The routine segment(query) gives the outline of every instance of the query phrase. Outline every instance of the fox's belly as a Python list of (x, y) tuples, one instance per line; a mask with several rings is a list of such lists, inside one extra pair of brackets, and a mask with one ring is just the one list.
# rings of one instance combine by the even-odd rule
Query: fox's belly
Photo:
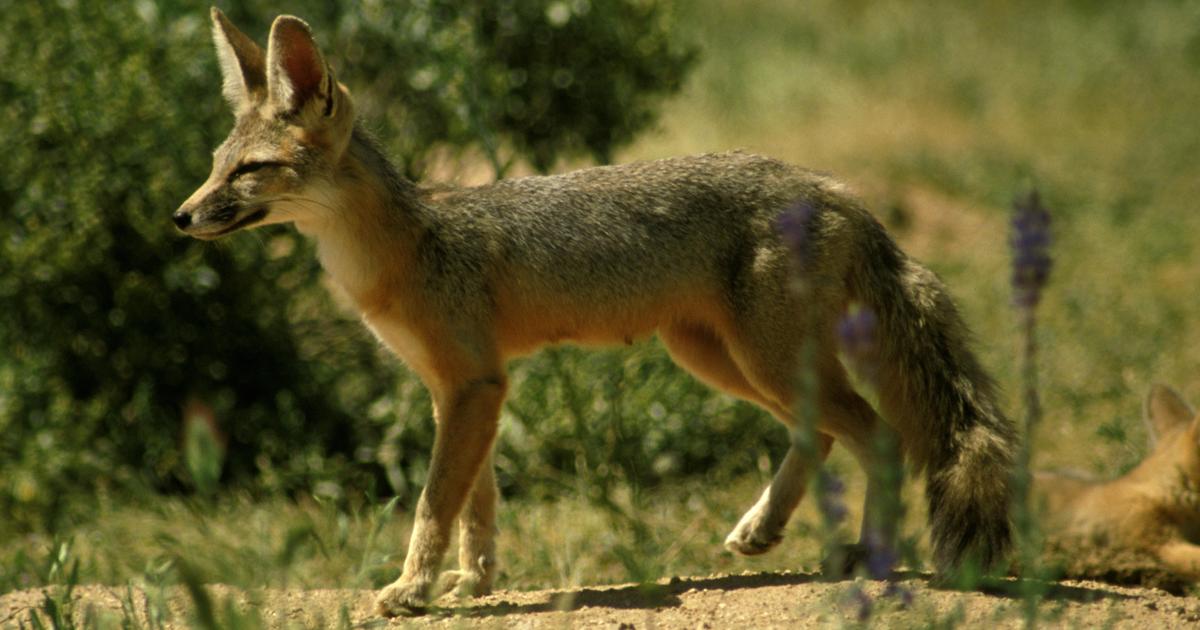
[(521, 300), (511, 295), (497, 300), (496, 338), (502, 354), (508, 358), (529, 354), (545, 346), (568, 343), (586, 346), (628, 345), (651, 336), (662, 327), (681, 321), (704, 322), (715, 326), (717, 321), (725, 319), (725, 314), (716, 299), (699, 291), (673, 291), (620, 299), (602, 299), (590, 300), (585, 296), (524, 296)]

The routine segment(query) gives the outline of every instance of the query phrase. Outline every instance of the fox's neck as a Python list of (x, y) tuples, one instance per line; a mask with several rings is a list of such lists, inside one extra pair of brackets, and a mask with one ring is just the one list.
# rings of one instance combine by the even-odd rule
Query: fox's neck
[(427, 210), (422, 203), (417, 187), (400, 175), (369, 136), (356, 127), (349, 145), (333, 178), (332, 190), (328, 190), (328, 215), (309, 225), (299, 225), (300, 229), (316, 238), (321, 265), (358, 305), (365, 315), (388, 308), (401, 286), (419, 238), (426, 229)]

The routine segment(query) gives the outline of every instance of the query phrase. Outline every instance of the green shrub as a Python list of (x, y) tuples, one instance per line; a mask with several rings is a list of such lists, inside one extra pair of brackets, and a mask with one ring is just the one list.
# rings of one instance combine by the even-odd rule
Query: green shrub
[[(7, 142), (0, 167), (0, 433), (0, 508), (19, 526), (53, 525), (73, 497), (99, 490), (142, 487), (181, 492), (219, 480), (269, 491), (313, 491), (334, 497), (363, 492), (411, 496), (422, 480), (432, 430), (427, 396), (419, 385), (326, 295), (310, 245), (289, 229), (268, 229), (212, 245), (180, 237), (170, 226), (169, 215), (209, 171), (209, 154), (229, 128), (204, 3), (180, 0), (151, 3), (17, 3), (0, 15), (0, 127)], [(568, 158), (606, 159), (652, 123), (661, 98), (678, 90), (695, 54), (675, 40), (666, 1), (565, 2), (416, 0), (400, 4), (366, 3), (350, 8), (311, 1), (288, 4), (286, 10), (308, 18), (342, 78), (355, 93), (367, 123), (379, 129), (404, 171), (418, 175), (434, 148), (482, 150), (499, 174), (521, 159), (543, 171)], [(714, 408), (730, 423), (760, 422), (757, 415), (678, 377), (659, 349), (647, 347), (636, 361), (609, 354), (595, 362), (566, 351), (522, 363), (529, 391), (513, 401), (529, 433), (500, 447), (510, 492), (528, 469), (552, 472), (581, 467), (569, 451), (585, 448), (578, 430), (597, 431), (593, 417), (617, 418), (619, 430), (592, 447), (584, 468), (597, 468), (606, 446), (614, 446), (622, 475), (647, 479), (709, 467), (714, 452), (687, 425)], [(228, 8), (230, 17), (261, 42), (278, 7), (269, 2)], [(566, 413), (548, 390), (568, 384), (579, 391), (571, 401), (588, 420)], [(207, 431), (186, 430), (184, 407), (207, 424)], [(205, 445), (192, 445), (191, 474), (184, 444), (187, 435), (208, 437)], [(670, 408), (667, 425), (633, 422)], [(600, 392), (589, 391), (592, 378), (609, 384)], [(632, 377), (649, 369), (655, 378)]]
[[(274, 485), (285, 487), (316, 477), (346, 475), (361, 485), (369, 474), (348, 467), (356, 442), (381, 433), (353, 411), (389, 391), (388, 368), (356, 336), (331, 321), (318, 349), (303, 336), (304, 326), (329, 318), (328, 301), (315, 287), (319, 274), (305, 245), (287, 231), (212, 248), (177, 237), (169, 227), (169, 215), (208, 169), (209, 155), (229, 117), (218, 95), (205, 13), (199, 6), (160, 6), (26, 3), (6, 9), (0, 22), (5, 67), (0, 72), (0, 115), (9, 144), (0, 161), (5, 176), (0, 186), (0, 268), (0, 348), (0, 423), (7, 438), (0, 448), (0, 508), (20, 519), (53, 518), (72, 491), (141, 481), (163, 489), (182, 488), (182, 408), (192, 398), (213, 409), (227, 453), (225, 478), (244, 479), (271, 471)], [(378, 383), (354, 378), (341, 368), (365, 369), (385, 376)]]

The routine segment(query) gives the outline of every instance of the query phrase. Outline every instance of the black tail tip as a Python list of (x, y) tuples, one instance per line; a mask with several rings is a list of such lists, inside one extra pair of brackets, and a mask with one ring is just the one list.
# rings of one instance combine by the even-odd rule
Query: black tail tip
[(971, 490), (960, 488), (953, 492), (935, 476), (927, 489), (930, 510), (935, 564), (938, 573), (985, 575), (999, 568), (1010, 552), (1013, 542), (1013, 530), (1009, 512), (1009, 488), (1004, 484), (994, 487), (982, 485)]
[(1002, 522), (975, 523), (975, 527), (954, 528), (940, 531), (936, 524), (933, 539), (935, 568), (941, 579), (956, 583), (964, 581), (974, 581), (1006, 568), (1005, 562), (1012, 547), (1012, 532), (1005, 518)]

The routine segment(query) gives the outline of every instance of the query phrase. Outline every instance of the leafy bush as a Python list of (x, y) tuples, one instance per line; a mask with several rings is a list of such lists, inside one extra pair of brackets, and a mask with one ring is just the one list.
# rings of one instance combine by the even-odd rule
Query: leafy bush
[[(27, 527), (61, 518), (66, 498), (101, 489), (143, 486), (174, 491), (211, 485), (215, 471), (194, 454), (213, 452), (212, 443), (184, 458), (185, 435), (209, 436), (223, 459), (220, 479), (269, 491), (312, 490), (328, 495), (395, 492), (409, 496), (420, 485), (432, 432), (427, 394), (325, 293), (310, 245), (289, 229), (270, 229), (211, 245), (179, 237), (169, 225), (169, 214), (209, 172), (209, 155), (229, 127), (204, 4), (179, 0), (154, 3), (19, 3), (0, 13), (0, 125), (9, 144), (0, 159), (0, 348), (0, 485), (0, 509)], [(587, 156), (602, 161), (654, 121), (657, 103), (681, 85), (695, 53), (675, 41), (666, 1), (568, 2), (415, 0), (398, 6), (371, 1), (350, 9), (314, 1), (289, 4), (287, 10), (307, 17), (370, 124), (380, 126), (404, 170), (418, 175), (434, 147), (481, 149), (499, 174), (520, 159), (543, 171), (565, 158)], [(632, 358), (561, 351), (520, 364), (527, 392), (514, 399), (500, 460), (510, 492), (528, 470), (543, 483), (563, 469), (619, 467), (621, 479), (644, 480), (710, 468), (716, 449), (688, 429), (697, 417), (715, 412), (730, 427), (760, 422), (758, 414), (716, 397), (670, 368), (662, 350), (648, 345)], [(262, 38), (277, 7), (256, 3), (227, 11), (250, 35)], [(666, 425), (633, 421), (646, 415), (665, 417)], [(604, 434), (595, 418), (615, 418)], [(583, 431), (609, 435), (593, 444)], [(184, 428), (203, 421), (208, 432)], [(750, 442), (761, 432), (737, 432)]]
[(538, 171), (547, 172), (562, 158), (586, 156), (600, 162), (610, 162), (614, 151), (654, 123), (661, 98), (678, 91), (695, 58), (695, 51), (677, 42), (671, 29), (670, 3), (666, 0), (572, 1), (522, 0), (416, 0), (401, 8), (386, 3), (368, 3), (359, 11), (348, 11), (331, 21), (329, 29), (314, 21), (317, 31), (337, 34), (331, 50), (346, 60), (341, 76), (352, 88), (369, 121), (384, 125), (382, 136), (391, 140), (409, 175), (418, 176), (428, 151), (435, 146), (480, 147), (500, 175), (517, 159), (528, 160)]
[(354, 411), (390, 390), (389, 382), (356, 379), (347, 367), (386, 375), (390, 369), (356, 337), (331, 321), (317, 348), (303, 330), (331, 310), (315, 287), (319, 275), (304, 245), (287, 232), (217, 247), (206, 247), (171, 234), (168, 216), (210, 166), (208, 157), (229, 117), (215, 92), (216, 70), (208, 51), (206, 14), (197, 6), (161, 7), (81, 3), (11, 6), (0, 22), (6, 64), (0, 73), (1, 115), (10, 147), (2, 156), (0, 267), (0, 345), (9, 351), (0, 361), (0, 423), (5, 434), (0, 508), (21, 518), (53, 517), (70, 491), (143, 480), (158, 488), (181, 488), (181, 410), (188, 399), (200, 400), (221, 419), (220, 436), (228, 451), (226, 477), (237, 479), (270, 472), (279, 488), (307, 478), (346, 474), (362, 485), (364, 472), (346, 468), (356, 442), (380, 434)]

